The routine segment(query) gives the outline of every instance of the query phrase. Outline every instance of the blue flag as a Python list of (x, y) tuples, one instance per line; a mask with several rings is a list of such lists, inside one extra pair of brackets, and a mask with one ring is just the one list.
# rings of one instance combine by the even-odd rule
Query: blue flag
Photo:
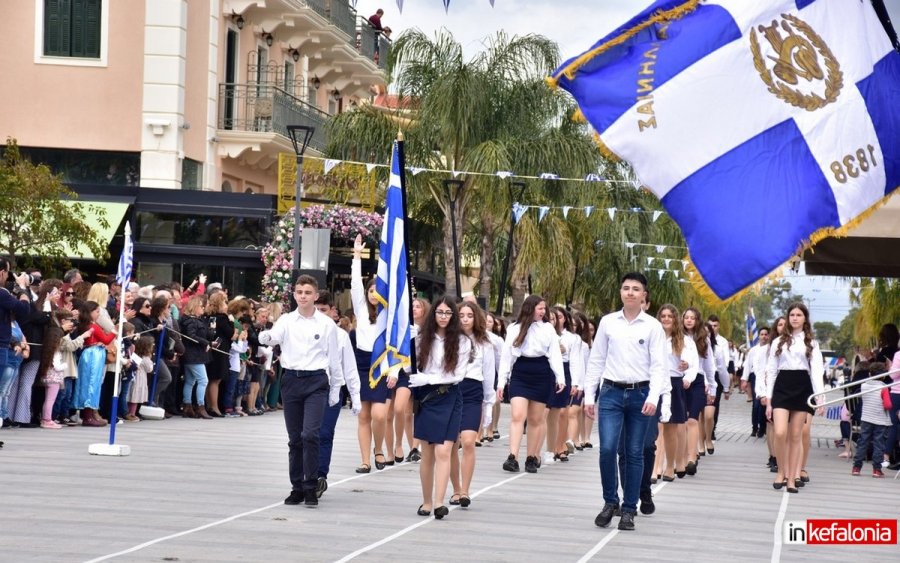
[(124, 241), (123, 249), (119, 260), (116, 278), (118, 283), (122, 286), (123, 293), (131, 279), (133, 267), (133, 244), (130, 226), (130, 221), (126, 221)]
[(385, 215), (380, 242), (378, 266), (375, 288), (378, 302), (376, 325), (378, 332), (372, 351), (372, 362), (369, 377), (369, 385), (374, 388), (382, 377), (410, 365), (410, 296), (405, 239), (405, 222), (400, 163), (397, 143), (395, 141), (392, 157), (390, 179), (386, 195)]
[(708, 296), (729, 299), (776, 270), (793, 256), (826, 237), (843, 235), (900, 186), (900, 55), (894, 50), (870, 3), (841, 0), (776, 0), (765, 2), (738, 0), (660, 0), (596, 44), (592, 49), (562, 65), (548, 81), (572, 93), (596, 133), (602, 152), (629, 162), (644, 185), (654, 192), (683, 231), (693, 264), (702, 276)]
[(751, 306), (748, 310), (746, 321), (746, 330), (748, 346), (754, 346), (758, 344), (759, 336), (755, 316)]

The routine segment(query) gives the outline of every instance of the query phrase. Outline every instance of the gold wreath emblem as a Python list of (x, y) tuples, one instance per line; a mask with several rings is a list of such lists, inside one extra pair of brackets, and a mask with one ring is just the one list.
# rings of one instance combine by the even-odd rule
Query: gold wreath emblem
[[(837, 100), (843, 85), (843, 74), (837, 60), (824, 40), (805, 22), (790, 14), (782, 14), (783, 21), (774, 21), (768, 26), (761, 25), (751, 30), (750, 43), (755, 67), (770, 92), (780, 99), (796, 107), (812, 111), (819, 109)], [(757, 29), (767, 39), (777, 56), (767, 57), (775, 63), (770, 70), (761, 52)], [(802, 80), (810, 83), (825, 82), (824, 98), (815, 92), (807, 93), (792, 87), (799, 84)], [(820, 56), (824, 63), (824, 71), (820, 63)], [(782, 31), (787, 33), (786, 37), (781, 36)]]

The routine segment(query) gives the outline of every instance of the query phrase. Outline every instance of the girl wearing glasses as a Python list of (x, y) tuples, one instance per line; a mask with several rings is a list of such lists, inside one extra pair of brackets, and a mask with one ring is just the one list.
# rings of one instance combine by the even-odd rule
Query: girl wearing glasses
[(410, 384), (419, 407), (414, 417), (414, 437), (422, 443), (420, 471), (423, 500), (416, 514), (429, 517), (433, 508), (435, 517), (440, 520), (450, 512), (443, 504), (451, 469), (450, 455), (454, 453), (455, 444), (459, 435), (462, 412), (462, 398), (458, 384), (465, 378), (472, 351), (472, 342), (462, 331), (454, 299), (444, 296), (436, 303), (416, 339), (416, 354), (418, 373), (410, 374)]

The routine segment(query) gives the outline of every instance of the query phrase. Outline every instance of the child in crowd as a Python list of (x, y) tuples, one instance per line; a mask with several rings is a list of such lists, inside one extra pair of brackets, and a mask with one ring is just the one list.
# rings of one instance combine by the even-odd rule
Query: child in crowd
[[(60, 387), (56, 403), (53, 408), (54, 420), (59, 424), (65, 426), (76, 426), (81, 423), (76, 414), (74, 418), (70, 416), (73, 402), (75, 385), (78, 376), (77, 361), (77, 354), (83, 347), (85, 339), (91, 334), (89, 330), (73, 338), (73, 331), (76, 320), (76, 313), (63, 308), (62, 310), (70, 313), (71, 325), (65, 337), (60, 341), (59, 346), (69, 367), (65, 372), (63, 382)], [(53, 323), (58, 323), (53, 316)]]
[[(885, 407), (881, 392), (886, 386), (882, 379), (868, 380), (860, 386), (860, 392), (864, 393), (861, 398), (861, 419), (860, 434), (851, 475), (859, 476), (870, 444), (872, 448), (873, 478), (880, 478), (884, 477), (882, 469), (886, 437), (891, 424), (890, 417)], [(876, 363), (868, 364), (864, 361), (860, 366), (860, 370), (868, 369), (869, 373), (878, 374), (886, 371), (884, 365)]]
[(225, 416), (231, 418), (244, 416), (240, 402), (240, 396), (237, 392), (238, 385), (243, 381), (242, 372), (242, 364), (241, 357), (248, 351), (247, 331), (242, 328), (239, 322), (236, 326), (231, 346), (229, 352), (229, 371), (226, 385), (225, 408)]
[(140, 405), (148, 401), (149, 397), (148, 380), (148, 374), (152, 373), (154, 366), (153, 360), (154, 338), (145, 335), (138, 338), (134, 346), (134, 351), (130, 357), (132, 366), (134, 366), (134, 377), (128, 398), (128, 413), (125, 418), (126, 421), (133, 422), (140, 420), (137, 416), (137, 410)]
[(71, 312), (64, 309), (59, 309), (52, 314), (53, 324), (46, 330), (42, 346), (42, 354), (38, 371), (41, 383), (45, 386), (45, 397), (42, 409), (40, 427), (48, 429), (58, 429), (63, 426), (52, 419), (52, 410), (61, 386), (64, 382), (66, 373), (75, 369), (74, 362), (71, 352), (66, 352), (61, 344), (67, 334), (73, 327), (73, 316)]
[[(121, 384), (119, 396), (119, 411), (118, 416), (123, 419), (128, 420), (128, 399), (134, 379), (134, 374), (136, 367), (131, 359), (134, 352), (134, 340), (133, 336), (135, 331), (135, 326), (127, 321), (123, 323), (123, 339), (121, 348), (123, 351), (123, 359), (121, 369)], [(139, 420), (136, 416), (135, 419)]]

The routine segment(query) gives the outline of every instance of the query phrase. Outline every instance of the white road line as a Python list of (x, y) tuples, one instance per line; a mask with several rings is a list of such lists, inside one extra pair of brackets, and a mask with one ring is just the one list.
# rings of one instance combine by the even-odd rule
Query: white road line
[[(359, 549), (336, 561), (335, 563), (344, 563), (394, 540), (408, 533), (433, 521), (435, 517), (431, 517), (409, 526), (393, 534)], [(527, 473), (521, 473), (501, 481), (479, 490), (471, 495), (473, 499), (484, 493), (527, 475)], [(458, 506), (452, 506), (449, 511), (457, 510)]]
[[(580, 559), (579, 558), (578, 563), (585, 563), (588, 561), (598, 553), (613, 539), (618, 535), (619, 530), (615, 529), (605, 536), (589, 551)], [(667, 482), (662, 482), (652, 489), (654, 495), (658, 493), (662, 488), (666, 486)]]
[(783, 494), (779, 511), (774, 527), (773, 534), (773, 548), (772, 552), (771, 563), (779, 563), (781, 554), (782, 542), (782, 532), (783, 524), (790, 496), (790, 494), (785, 491)]

